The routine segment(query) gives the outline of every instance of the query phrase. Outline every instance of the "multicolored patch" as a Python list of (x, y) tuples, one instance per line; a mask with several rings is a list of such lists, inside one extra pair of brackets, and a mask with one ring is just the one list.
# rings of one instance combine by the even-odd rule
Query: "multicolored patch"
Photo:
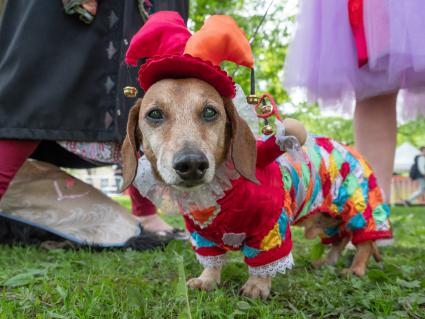
[[(389, 221), (389, 208), (385, 206), (381, 190), (376, 183), (376, 179), (370, 167), (358, 153), (351, 149), (330, 139), (321, 137), (311, 137), (311, 141), (302, 148), (310, 160), (310, 164), (296, 163), (284, 154), (280, 160), (284, 189), (284, 206), (291, 218), (291, 222), (295, 224), (313, 211), (319, 211), (326, 212), (341, 216), (343, 222), (342, 226), (342, 232), (355, 232), (359, 230), (366, 230), (371, 233), (383, 229), (387, 232), (385, 236), (392, 236)], [(337, 228), (325, 229), (324, 237), (340, 236), (341, 232)], [(277, 233), (272, 231), (267, 238), (271, 243), (271, 237), (277, 242)], [(383, 225), (387, 225), (386, 229)]]

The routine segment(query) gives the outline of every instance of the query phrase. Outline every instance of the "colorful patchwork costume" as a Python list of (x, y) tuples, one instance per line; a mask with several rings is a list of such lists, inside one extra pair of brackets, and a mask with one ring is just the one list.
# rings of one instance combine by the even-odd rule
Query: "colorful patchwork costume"
[(389, 207), (383, 202), (382, 193), (376, 182), (375, 176), (366, 162), (353, 150), (328, 138), (320, 137), (309, 137), (309, 141), (302, 151), (309, 157), (306, 163), (295, 163), (287, 153), (280, 157), (282, 153), (274, 136), (263, 142), (257, 142), (257, 177), (261, 184), (257, 185), (242, 177), (232, 182), (233, 187), (225, 193), (224, 197), (218, 200), (215, 208), (202, 211), (184, 212), (187, 229), (191, 232), (193, 247), (198, 256), (198, 260), (205, 266), (218, 266), (224, 263), (224, 255), (227, 250), (242, 250), (251, 273), (257, 275), (274, 275), (278, 272), (283, 272), (292, 265), (290, 224), (297, 224), (307, 216), (321, 211), (335, 217), (342, 217), (342, 222), (339, 226), (327, 229), (322, 239), (323, 243), (331, 243), (345, 236), (350, 236), (354, 245), (367, 240), (388, 239), (392, 237), (389, 221)]
[[(311, 137), (303, 150), (306, 161), (296, 161), (283, 152), (277, 143), (284, 138), (279, 134), (257, 144), (256, 176), (260, 183), (256, 184), (238, 175), (219, 177), (223, 170), (233, 171), (228, 162), (217, 169), (214, 181), (195, 190), (172, 197), (177, 190), (159, 181), (153, 176), (150, 164), (143, 156), (140, 160), (135, 183), (141, 194), (149, 198), (158, 206), (165, 197), (169, 196), (179, 204), (199, 260), (205, 266), (218, 266), (224, 263), (224, 253), (229, 250), (241, 250), (252, 274), (261, 276), (274, 275), (292, 267), (290, 224), (297, 224), (308, 215), (317, 212), (324, 212), (343, 219), (339, 227), (326, 229), (323, 239), (323, 243), (330, 243), (344, 236), (350, 236), (354, 244), (367, 240), (392, 238), (388, 219), (389, 209), (383, 202), (381, 190), (377, 187), (375, 178), (369, 167), (359, 155), (352, 150), (327, 138)], [(231, 61), (252, 69), (254, 63), (249, 43), (244, 33), (232, 18), (225, 16), (212, 16), (207, 19), (203, 27), (193, 35), (187, 30), (183, 20), (176, 12), (158, 12), (150, 17), (146, 23), (133, 38), (126, 55), (126, 63), (137, 66), (137, 61), (148, 58), (139, 71), (139, 84), (145, 90), (161, 79), (176, 78), (198, 78), (210, 84), (224, 97), (231, 98), (235, 96), (234, 81), (219, 67), (222, 61)]]

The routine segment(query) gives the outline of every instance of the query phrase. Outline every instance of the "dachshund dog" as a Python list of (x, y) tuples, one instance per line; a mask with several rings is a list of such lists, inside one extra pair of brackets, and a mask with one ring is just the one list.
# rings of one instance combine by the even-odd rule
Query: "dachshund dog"
[[(315, 266), (335, 263), (347, 243), (351, 240), (357, 249), (353, 264), (343, 272), (362, 276), (365, 272), (369, 258), (373, 254), (378, 255), (374, 242), (379, 239), (392, 238), (388, 218), (388, 212), (369, 166), (356, 152), (332, 140), (321, 137), (309, 137), (305, 146), (299, 151), (305, 154), (303, 161), (298, 162), (295, 156), (291, 156), (279, 141), (293, 135), (303, 144), (305, 138), (298, 133), (294, 122), (288, 119), (283, 121), (284, 130), (264, 141), (256, 141), (248, 125), (239, 115), (231, 99), (222, 97), (213, 86), (199, 79), (162, 79), (150, 87), (143, 98), (138, 100), (129, 115), (126, 138), (122, 147), (124, 183), (124, 189), (134, 181), (140, 190), (146, 181), (138, 177), (138, 153), (141, 148), (157, 183), (166, 186), (180, 198), (179, 206), (184, 217), (198, 259), (205, 268), (199, 277), (190, 279), (188, 287), (210, 290), (220, 283), (220, 274), (226, 250), (242, 250), (251, 275), (241, 290), (246, 296), (266, 298), (270, 294), (272, 276), (279, 272), (283, 273), (292, 266), (290, 224), (304, 226), (306, 238), (321, 236), (323, 242), (332, 246), (326, 258), (315, 262)], [(210, 198), (205, 206), (202, 201), (187, 201), (194, 193), (202, 197), (201, 191)]]

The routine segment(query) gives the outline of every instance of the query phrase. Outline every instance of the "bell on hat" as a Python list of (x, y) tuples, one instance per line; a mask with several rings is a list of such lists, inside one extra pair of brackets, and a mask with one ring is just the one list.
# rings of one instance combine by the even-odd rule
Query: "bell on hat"
[(128, 97), (133, 98), (137, 96), (138, 91), (136, 87), (132, 86), (126, 86), (125, 88), (124, 86), (123, 92), (126, 97)]

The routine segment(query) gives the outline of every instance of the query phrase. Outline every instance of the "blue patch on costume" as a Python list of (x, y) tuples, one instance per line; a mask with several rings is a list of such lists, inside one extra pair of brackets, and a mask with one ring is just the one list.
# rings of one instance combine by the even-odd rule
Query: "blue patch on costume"
[(363, 197), (364, 197), (364, 200), (367, 204), (368, 200), (368, 195), (369, 187), (368, 180), (363, 180), (360, 184), (361, 189)]
[(293, 166), (291, 164), (290, 171), (290, 172), (292, 179), (293, 186), (295, 190), (298, 190), (299, 178), (297, 173)]
[(337, 197), (333, 202), (337, 207), (339, 212), (341, 212), (341, 211), (349, 198), (349, 196), (346, 187), (342, 186), (340, 189)]
[(348, 228), (352, 230), (357, 230), (365, 227), (366, 225), (367, 224), (365, 219), (361, 213), (359, 213), (350, 219), (350, 220), (347, 225)]
[(203, 237), (198, 233), (197, 232), (193, 232), (192, 234), (191, 232), (191, 237), (192, 237), (196, 244), (197, 248), (209, 247), (213, 247), (217, 246), (214, 242), (210, 241)]
[(282, 212), (278, 220), (279, 228), (279, 232), (281, 236), (282, 240), (284, 240), (286, 236), (286, 231), (288, 223), (288, 217), (287, 217), (285, 209), (282, 209)]
[(383, 203), (382, 205), (387, 215), (387, 218), (391, 217), (390, 216), (390, 207), (387, 203)]
[(309, 201), (311, 205), (316, 199), (317, 195), (322, 188), (322, 185), (320, 176), (317, 172), (316, 175), (315, 184), (313, 190), (312, 195)]
[(246, 258), (253, 258), (257, 256), (261, 251), (261, 250), (254, 248), (251, 247), (247, 245), (243, 245), (242, 250), (242, 252)]
[(324, 230), (325, 234), (329, 237), (333, 237), (338, 235), (339, 233), (339, 227), (337, 226), (333, 226), (335, 227), (329, 227)]
[(346, 156), (346, 161), (349, 163), (350, 167), (350, 171), (354, 171), (355, 169), (359, 164), (358, 160), (353, 156), (352, 155), (351, 153), (347, 153)]

